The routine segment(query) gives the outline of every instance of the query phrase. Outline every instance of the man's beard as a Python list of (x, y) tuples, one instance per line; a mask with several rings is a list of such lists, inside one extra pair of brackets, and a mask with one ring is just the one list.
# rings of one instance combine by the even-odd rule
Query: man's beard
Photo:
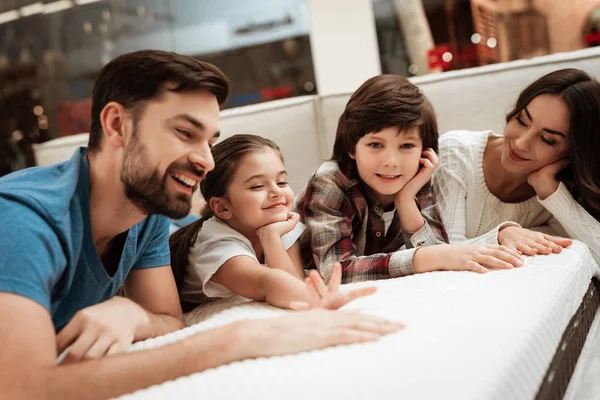
[[(170, 172), (177, 163), (172, 163), (161, 178), (158, 168), (147, 165), (143, 160), (148, 158), (147, 148), (140, 142), (136, 124), (135, 124), (131, 139), (124, 152), (120, 178), (124, 185), (126, 197), (142, 212), (147, 215), (160, 214), (175, 219), (183, 218), (190, 213), (192, 196), (180, 192), (175, 196), (170, 196), (167, 184)], [(203, 172), (194, 169), (186, 164), (176, 168), (180, 170), (193, 170), (195, 174), (202, 176)]]

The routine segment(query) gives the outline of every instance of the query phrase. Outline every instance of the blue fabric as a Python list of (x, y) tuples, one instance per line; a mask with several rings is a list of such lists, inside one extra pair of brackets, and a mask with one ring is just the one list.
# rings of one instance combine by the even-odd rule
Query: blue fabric
[(113, 277), (109, 275), (102, 264), (93, 241), (90, 220), (90, 182), (86, 148), (82, 147), (76, 151), (70, 160), (52, 166), (31, 168), (10, 174), (0, 179), (0, 291), (14, 293), (30, 298), (43, 306), (50, 312), (56, 331), (60, 330), (79, 310), (106, 300), (114, 296), (132, 269), (170, 265), (168, 241), (169, 229), (169, 219), (163, 216), (153, 215), (129, 229), (118, 269)]
[(170, 234), (172, 234), (179, 229), (196, 221), (200, 218), (199, 216), (192, 214), (188, 214), (187, 216), (181, 219), (177, 219), (177, 220), (174, 219), (170, 221)]

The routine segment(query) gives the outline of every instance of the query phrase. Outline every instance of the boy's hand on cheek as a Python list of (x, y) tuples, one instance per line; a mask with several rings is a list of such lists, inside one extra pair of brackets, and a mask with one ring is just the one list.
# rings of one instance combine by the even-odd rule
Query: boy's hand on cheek
[(425, 221), (415, 201), (415, 197), (422, 187), (426, 185), (429, 181), (439, 162), (437, 155), (432, 149), (427, 149), (422, 153), (419, 161), (421, 168), (413, 178), (395, 195), (394, 202), (395, 206), (400, 218), (402, 229), (406, 232), (411, 233), (415, 233), (424, 226)]
[(424, 185), (425, 186), (429, 182), (433, 174), (439, 163), (439, 159), (436, 153), (430, 148), (422, 152), (419, 162), (421, 167), (415, 176), (408, 182), (405, 185), (396, 195), (395, 200), (396, 206), (398, 209), (398, 203), (410, 199), (411, 202)]

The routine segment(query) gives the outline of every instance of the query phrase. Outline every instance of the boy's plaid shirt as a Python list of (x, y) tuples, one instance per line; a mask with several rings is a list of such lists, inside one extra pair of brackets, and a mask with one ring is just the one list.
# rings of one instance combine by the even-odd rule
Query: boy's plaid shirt
[[(329, 281), (334, 263), (339, 261), (342, 265), (344, 283), (390, 278), (413, 274), (412, 257), (417, 248), (436, 244), (448, 243), (448, 237), (442, 222), (440, 211), (429, 183), (416, 196), (415, 200), (425, 220), (424, 226), (415, 233), (402, 232), (398, 215), (396, 212), (386, 235), (383, 217), (384, 210), (381, 204), (377, 202), (371, 191), (359, 178), (354, 165), (349, 163), (341, 168), (336, 161), (327, 161), (319, 168), (302, 192), (296, 197), (296, 209), (307, 228), (300, 239), (305, 266), (317, 267), (327, 283)], [(405, 245), (406, 249), (399, 250)]]

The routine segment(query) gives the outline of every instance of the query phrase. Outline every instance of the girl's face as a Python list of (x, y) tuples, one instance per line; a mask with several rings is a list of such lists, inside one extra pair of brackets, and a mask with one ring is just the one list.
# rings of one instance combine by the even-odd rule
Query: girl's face
[(228, 224), (234, 228), (252, 231), (271, 223), (285, 221), (293, 206), (294, 194), (287, 181), (287, 174), (279, 154), (271, 148), (266, 147), (263, 151), (253, 152), (242, 158), (228, 188), (225, 200), (231, 217), (227, 219)]
[(384, 206), (393, 203), (393, 196), (397, 193), (416, 175), (419, 170), (421, 154), (423, 150), (418, 127), (416, 127), (401, 131), (394, 127), (389, 127), (378, 132), (365, 135), (356, 144), (354, 154), (350, 155), (356, 161), (358, 173), (361, 178), (374, 192), (376, 197)]
[(522, 111), (509, 121), (506, 127), (504, 145), (501, 160), (502, 166), (509, 172), (527, 175), (545, 166), (568, 156), (569, 148), (569, 140), (570, 112), (565, 102), (559, 95), (543, 94), (534, 98)]

